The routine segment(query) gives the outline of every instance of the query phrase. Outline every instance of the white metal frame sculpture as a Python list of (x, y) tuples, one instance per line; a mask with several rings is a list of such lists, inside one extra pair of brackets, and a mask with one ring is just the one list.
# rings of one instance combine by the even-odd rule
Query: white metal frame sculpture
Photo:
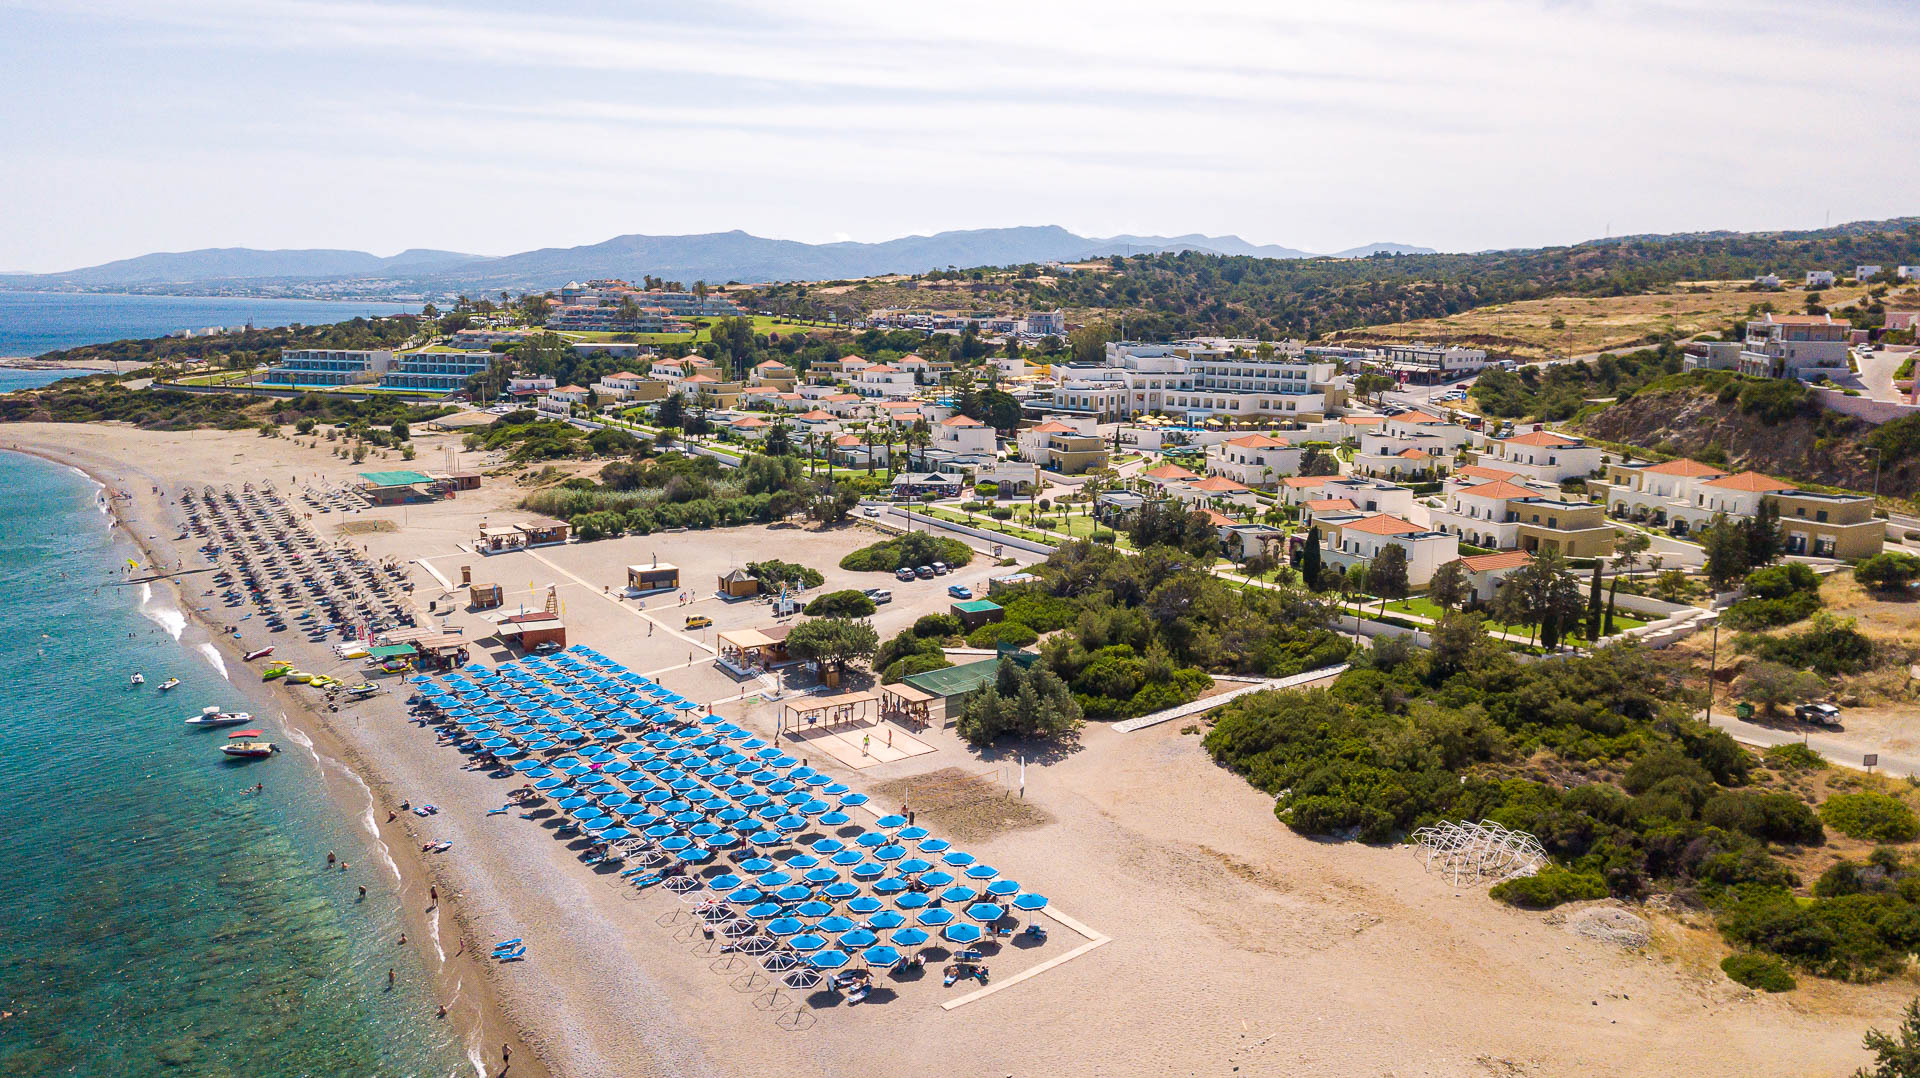
[(1412, 842), (1423, 851), (1426, 870), (1431, 871), (1436, 867), (1449, 874), (1453, 883), (1489, 882), (1497, 884), (1506, 880), (1535, 874), (1547, 861), (1546, 852), (1533, 835), (1484, 820), (1479, 822), (1455, 821), (1423, 827), (1412, 833)]

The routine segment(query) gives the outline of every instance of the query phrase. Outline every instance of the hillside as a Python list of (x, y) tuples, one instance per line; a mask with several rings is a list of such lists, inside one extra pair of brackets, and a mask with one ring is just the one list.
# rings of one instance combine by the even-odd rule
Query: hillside
[[(1338, 339), (1360, 343), (1404, 343), (1418, 341), (1482, 348), (1497, 357), (1528, 361), (1563, 355), (1580, 355), (1650, 344), (1668, 336), (1683, 340), (1743, 319), (1751, 309), (1768, 305), (1779, 311), (1797, 310), (1806, 298), (1802, 290), (1756, 291), (1745, 281), (1675, 286), (1665, 290), (1625, 296), (1563, 296), (1488, 305), (1454, 315), (1366, 327), (1337, 334)], [(1851, 303), (1866, 293), (1861, 287), (1823, 289), (1821, 303), (1832, 309)]]
[[(799, 317), (853, 319), (877, 307), (965, 304), (978, 309), (1066, 309), (1085, 321), (1125, 321), (1128, 336), (1150, 340), (1190, 335), (1321, 336), (1365, 327), (1454, 317), (1476, 308), (1556, 297), (1630, 297), (1652, 292), (1668, 293), (1680, 282), (1750, 280), (1763, 271), (1828, 267), (1848, 271), (1857, 263), (1906, 264), (1920, 263), (1920, 218), (1904, 218), (1803, 232), (1711, 233), (1610, 239), (1563, 247), (1463, 254), (1380, 255), (1353, 259), (1316, 258), (1283, 260), (1186, 252), (1113, 257), (1068, 273), (1036, 265), (928, 273), (922, 282), (863, 287), (864, 282), (831, 281), (826, 291), (817, 285), (781, 284), (753, 291), (753, 306)], [(1801, 295), (1790, 290), (1770, 296), (1792, 306)], [(945, 294), (935, 298), (917, 294), (929, 284)]]
[[(1323, 257), (1290, 247), (1252, 244), (1234, 235), (1084, 237), (1055, 225), (954, 231), (875, 242), (808, 243), (759, 237), (740, 231), (687, 235), (622, 235), (593, 245), (536, 249), (498, 258), (419, 249), (384, 258), (359, 251), (216, 249), (148, 255), (61, 273), (0, 275), (0, 287), (61, 290), (122, 287), (191, 289), (194, 285), (232, 287), (237, 282), (298, 291), (317, 283), (353, 281), (363, 287), (383, 282), (410, 290), (475, 291), (547, 289), (575, 279), (656, 277), (687, 282), (822, 280), (892, 273), (918, 273), (941, 268), (1074, 260), (1105, 255), (1189, 251), (1266, 258)], [(1342, 252), (1330, 257), (1360, 257), (1381, 251), (1425, 253), (1428, 249), (1384, 242)]]
[[(1602, 440), (1628, 444), (1667, 455), (1688, 456), (1735, 469), (1752, 469), (1787, 480), (1866, 492), (1874, 488), (1875, 461), (1870, 446), (1887, 444), (1889, 431), (1820, 407), (1803, 388), (1780, 382), (1770, 383), (1794, 392), (1743, 393), (1754, 382), (1723, 375), (1674, 375), (1656, 381), (1620, 401), (1587, 410), (1568, 427), (1575, 432)], [(1912, 497), (1920, 488), (1920, 461), (1890, 450), (1878, 480), (1882, 495)]]

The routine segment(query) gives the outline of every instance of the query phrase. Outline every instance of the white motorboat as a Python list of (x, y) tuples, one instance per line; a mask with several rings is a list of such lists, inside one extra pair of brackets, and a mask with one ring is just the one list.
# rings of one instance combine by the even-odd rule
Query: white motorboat
[(145, 679), (143, 673), (135, 672), (130, 679), (130, 684), (134, 686), (138, 686), (145, 683)]
[(186, 724), (198, 726), (219, 726), (246, 723), (252, 720), (250, 713), (242, 712), (227, 713), (216, 706), (209, 706), (200, 714), (184, 720)]

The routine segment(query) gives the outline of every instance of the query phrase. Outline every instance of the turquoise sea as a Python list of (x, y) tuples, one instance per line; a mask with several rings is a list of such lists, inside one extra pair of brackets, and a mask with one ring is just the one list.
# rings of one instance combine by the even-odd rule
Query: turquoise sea
[[(272, 713), (254, 720), (284, 751), (267, 762), (231, 764), (216, 749), (224, 734), (187, 727), (181, 720), (207, 704), (246, 708), (208, 654), (175, 638), (184, 620), (162, 592), (112, 584), (138, 550), (108, 526), (95, 484), (69, 469), (13, 453), (0, 454), (0, 595), (0, 800), (9, 810), (0, 838), (0, 937), (0, 1074), (115, 1076), (445, 1075), (474, 1072), (453, 1031), (438, 1019), (416, 948), (395, 945), (401, 925), (389, 873), (359, 819), (327, 793), (320, 764)], [(329, 850), (350, 862), (349, 872), (326, 869)], [(164, 696), (154, 687), (170, 675), (183, 683)], [(136, 669), (149, 679), (143, 688), (127, 684)], [(387, 989), (387, 969), (397, 970), (398, 988)]]
[(367, 315), (418, 312), (421, 304), (373, 301), (326, 301), (232, 297), (133, 295), (98, 293), (33, 293), (0, 291), (0, 356), (30, 356), (85, 344), (157, 337), (183, 330), (202, 330), (213, 326), (271, 328), (292, 324), (323, 325)]

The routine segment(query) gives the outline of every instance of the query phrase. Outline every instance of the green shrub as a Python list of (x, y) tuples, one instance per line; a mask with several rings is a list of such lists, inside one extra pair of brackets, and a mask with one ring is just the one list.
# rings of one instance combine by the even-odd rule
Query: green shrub
[(1729, 955), (1720, 962), (1721, 967), (1730, 979), (1745, 986), (1773, 993), (1793, 990), (1798, 985), (1783, 963), (1769, 955), (1748, 952)]
[(1718, 792), (1705, 803), (1700, 814), (1704, 823), (1730, 831), (1738, 831), (1760, 839), (1788, 844), (1817, 845), (1825, 841), (1824, 828), (1811, 807), (1791, 794), (1748, 790)]
[(955, 665), (937, 650), (931, 653), (910, 654), (887, 664), (882, 673), (882, 682), (888, 684), (896, 683), (916, 674), (932, 670), (945, 668)]
[(1824, 821), (1849, 837), (1877, 842), (1907, 842), (1920, 835), (1920, 821), (1906, 804), (1888, 795), (1873, 790), (1834, 795), (1821, 805), (1820, 814)]
[(1906, 589), (1920, 574), (1920, 557), (1898, 551), (1887, 551), (1864, 560), (1855, 566), (1854, 573), (1857, 581), (1869, 589), (1896, 591)]
[(1015, 648), (1022, 648), (1032, 644), (1037, 640), (1038, 634), (1028, 626), (1015, 622), (1004, 621), (982, 625), (966, 636), (968, 646), (978, 648), (993, 648), (1003, 645)]
[(1532, 876), (1518, 877), (1495, 885), (1489, 893), (1492, 898), (1524, 909), (1549, 909), (1568, 902), (1606, 898), (1608, 891), (1604, 880), (1596, 874), (1569, 871), (1556, 865), (1548, 865)]
[(804, 590), (821, 586), (824, 582), (824, 575), (814, 568), (773, 559), (759, 562), (749, 562), (745, 567), (746, 572), (757, 580), (769, 591), (777, 591), (782, 584)]
[(877, 610), (873, 600), (858, 590), (846, 589), (820, 595), (806, 605), (803, 612), (809, 616), (824, 617), (844, 617), (857, 618), (871, 616)]
[(1763, 755), (1764, 762), (1769, 766), (1781, 770), (1797, 770), (1804, 769), (1815, 770), (1828, 768), (1829, 764), (1818, 752), (1803, 744), (1789, 743), (1768, 748)]
[(935, 613), (922, 616), (916, 620), (911, 630), (913, 635), (920, 638), (944, 638), (961, 635), (963, 627), (959, 619), (951, 613)]
[(1823, 613), (1813, 619), (1807, 628), (1778, 636), (1744, 635), (1737, 642), (1741, 649), (1768, 661), (1791, 667), (1809, 669), (1828, 677), (1863, 672), (1872, 665), (1874, 654), (1873, 641), (1857, 630), (1850, 619), (1839, 619)]
[(845, 556), (840, 563), (840, 568), (853, 571), (891, 572), (903, 567), (911, 568), (939, 561), (956, 568), (964, 566), (973, 559), (973, 551), (964, 543), (956, 539), (935, 536), (921, 531), (908, 533), (857, 550)]
[(1731, 605), (1725, 612), (1722, 619), (1728, 627), (1737, 630), (1753, 630), (1783, 626), (1805, 619), (1821, 608), (1821, 600), (1817, 592), (1797, 592), (1787, 597), (1775, 599), (1754, 598), (1744, 599)]
[(1028, 588), (1001, 602), (1006, 620), (1026, 625), (1040, 634), (1067, 628), (1077, 620), (1080, 610), (1069, 600), (1051, 595), (1042, 590)]

